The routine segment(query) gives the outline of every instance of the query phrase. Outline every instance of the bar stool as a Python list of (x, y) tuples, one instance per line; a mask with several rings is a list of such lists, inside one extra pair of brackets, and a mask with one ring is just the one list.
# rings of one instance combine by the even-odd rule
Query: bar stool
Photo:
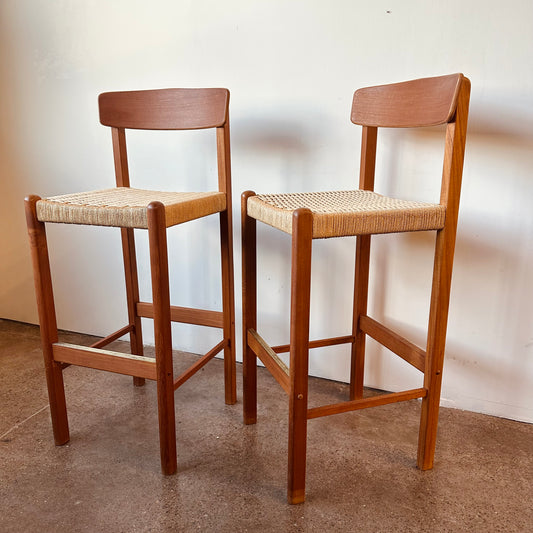
[[(163, 474), (174, 474), (177, 469), (174, 399), (174, 391), (218, 353), (224, 352), (225, 401), (228, 405), (236, 403), (234, 308), (234, 284), (232, 246), (231, 178), (228, 109), (230, 92), (226, 89), (207, 88), (203, 89), (170, 89), (103, 93), (99, 97), (100, 123), (111, 127), (116, 179), (116, 188), (58, 196), (42, 199), (37, 196), (26, 197), (25, 204), (34, 275), (42, 343), (55, 444), (62, 445), (70, 440), (62, 370), (71, 364), (133, 376), (135, 385), (143, 385), (145, 379), (156, 380), (157, 388), (161, 466)], [(117, 227), (121, 230), (129, 324), (89, 347), (59, 342), (45, 228), (45, 223), (58, 223)], [(188, 130), (215, 128), (218, 166), (218, 188), (211, 192), (164, 192), (130, 188), (126, 145), (125, 129), (159, 130)], [(222, 311), (170, 306), (167, 246), (167, 228), (216, 213), (220, 219), (221, 266), (222, 274)], [(173, 377), (171, 322), (180, 322), (222, 329), (222, 340), (178, 378)], [(135, 247), (134, 230), (148, 230), (153, 302), (140, 302)], [(153, 318), (155, 335), (155, 359), (143, 356), (141, 318)], [(104, 350), (104, 346), (129, 333), (131, 355)]]
[[(242, 195), (243, 339), (244, 423), (253, 425), (257, 419), (257, 356), (289, 396), (288, 503), (299, 503), (305, 500), (307, 420), (314, 418), (418, 398), (422, 399), (417, 466), (424, 470), (433, 468), (450, 291), (471, 82), (461, 74), (444, 76), (360, 89), (354, 93), (351, 122), (362, 126), (362, 141), (359, 190), (257, 195), (249, 190)], [(426, 350), (424, 350), (367, 315), (369, 264), (371, 235), (430, 230), (437, 232)], [(436, 204), (385, 197), (374, 192), (377, 127), (400, 128), (427, 127), (446, 124), (445, 146), (440, 201)], [(356, 236), (356, 260), (352, 332), (347, 336), (309, 341), (311, 254), (313, 239)], [(271, 347), (257, 331), (256, 220), (265, 223), (290, 235), (292, 240), (290, 344)], [(308, 349), (337, 344), (351, 344), (350, 400), (308, 409)], [(367, 334), (423, 373), (423, 386), (415, 389), (363, 398), (363, 381), (365, 354), (365, 339)], [(290, 366), (286, 366), (277, 354), (290, 351)]]

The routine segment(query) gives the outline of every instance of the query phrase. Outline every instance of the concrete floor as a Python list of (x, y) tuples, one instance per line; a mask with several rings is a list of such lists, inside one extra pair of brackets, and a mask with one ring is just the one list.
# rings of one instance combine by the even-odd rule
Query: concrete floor
[[(167, 477), (160, 475), (155, 382), (134, 389), (130, 378), (71, 366), (65, 372), (71, 436), (70, 444), (58, 448), (53, 443), (37, 327), (0, 319), (0, 532), (75, 533), (79, 532), (338, 532), (533, 532), (533, 425), (450, 409), (441, 409), (436, 465), (432, 471), (422, 472), (415, 468), (419, 403), (415, 401), (314, 420), (309, 423), (307, 499), (304, 505), (290, 506), (285, 503), (287, 421), (287, 403), (284, 393), (263, 369), (259, 374), (259, 424), (243, 427), (240, 368), (238, 405), (223, 405), (222, 364), (216, 359), (176, 392), (178, 475)], [(346, 385), (313, 378), (311, 388), (313, 401), (317, 403), (345, 395)], [(89, 338), (65, 332), (61, 340), (89, 343)], [(179, 354), (177, 369), (195, 356)]]

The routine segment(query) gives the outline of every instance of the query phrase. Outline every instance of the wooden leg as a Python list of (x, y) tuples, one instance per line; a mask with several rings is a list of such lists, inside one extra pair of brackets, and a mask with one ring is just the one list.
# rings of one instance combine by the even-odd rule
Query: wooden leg
[(224, 369), (225, 391), (225, 403), (229, 405), (235, 404), (237, 399), (236, 388), (236, 367), (235, 344), (235, 318), (234, 295), (234, 278), (232, 225), (229, 212), (227, 210), (220, 213), (221, 264), (222, 286), (223, 313), (224, 317), (224, 337), (227, 341), (227, 345), (224, 349)]
[(151, 202), (148, 207), (148, 227), (152, 283), (155, 342), (158, 404), (161, 462), (162, 472), (167, 475), (174, 474), (177, 470), (173, 373), (170, 305), (167, 243), (164, 205), (159, 202)]
[(288, 459), (288, 502), (294, 504), (303, 502), (305, 498), (306, 452), (307, 429), (309, 328), (312, 242), (312, 212), (307, 209), (297, 209), (293, 215), (292, 242), (290, 352), (289, 434)]
[(446, 234), (446, 228), (437, 232), (437, 237), (428, 332), (426, 364), (424, 379), (424, 386), (427, 391), (427, 395), (422, 401), (421, 417), (418, 450), (418, 467), (424, 471), (433, 468), (437, 431), (441, 388), (447, 325), (454, 246), (454, 241), (450, 244)]
[(242, 295), (243, 317), (243, 411), (245, 424), (255, 424), (257, 419), (257, 359), (255, 354), (248, 345), (247, 337), (248, 329), (257, 329), (257, 298), (256, 279), (257, 275), (256, 260), (256, 220), (247, 215), (247, 200), (256, 193), (249, 191), (243, 193), (241, 198), (242, 252)]
[(53, 344), (58, 342), (58, 335), (51, 277), (46, 236), (45, 224), (37, 220), (36, 209), (36, 202), (41, 199), (36, 196), (31, 196), (25, 199), (26, 216), (33, 266), (35, 287), (46, 376), (55, 445), (62, 445), (69, 441), (69, 431), (62, 371), (61, 365), (53, 360)]
[(359, 399), (363, 397), (365, 355), (365, 347), (366, 335), (361, 330), (359, 326), (360, 316), (367, 314), (369, 271), (370, 247), (371, 239), (370, 235), (357, 236), (356, 253), (356, 264), (355, 268), (353, 322), (352, 334), (355, 338), (353, 345), (352, 343), (351, 360), (350, 393), (350, 400)]
[[(136, 305), (139, 301), (139, 293), (137, 269), (134, 235), (134, 230), (131, 228), (121, 228), (121, 233), (123, 253), (128, 315), (129, 324), (133, 324), (133, 329), (130, 333), (130, 339), (131, 353), (143, 356), (143, 345), (141, 319), (138, 315), (136, 309)], [(145, 382), (145, 378), (133, 377), (134, 386), (142, 386)]]

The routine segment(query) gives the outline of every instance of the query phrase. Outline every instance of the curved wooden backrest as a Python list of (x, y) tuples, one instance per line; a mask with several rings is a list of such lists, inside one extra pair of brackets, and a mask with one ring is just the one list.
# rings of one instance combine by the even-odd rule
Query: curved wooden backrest
[(445, 76), (419, 79), (405, 82), (359, 89), (354, 93), (351, 117), (351, 121), (355, 124), (374, 127), (417, 127), (432, 126), (448, 122), (454, 118), (460, 86), (464, 78), (463, 74), (453, 74)]
[(167, 89), (115, 92), (107, 92), (99, 95), (100, 122), (104, 125), (118, 128), (160, 130), (202, 129), (223, 126), (227, 118), (229, 99), (229, 90), (221, 88), (173, 88)]

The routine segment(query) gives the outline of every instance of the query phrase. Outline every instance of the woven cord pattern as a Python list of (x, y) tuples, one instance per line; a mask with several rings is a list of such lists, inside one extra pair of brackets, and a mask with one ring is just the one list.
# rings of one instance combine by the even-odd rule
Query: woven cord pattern
[(249, 216), (290, 234), (292, 230), (292, 212), (299, 208), (309, 208), (313, 213), (313, 238), (323, 238), (356, 235), (387, 233), (441, 229), (444, 225), (446, 206), (422, 202), (402, 200), (383, 196), (371, 191), (359, 190), (337, 191), (259, 195), (250, 197), (248, 201), (248, 212)]
[(154, 201), (158, 201), (164, 204), (166, 209), (166, 223), (167, 227), (222, 211), (226, 208), (225, 194), (221, 192), (167, 192), (136, 189), (124, 187), (77, 193), (51, 197), (38, 201), (36, 206), (38, 219), (43, 222), (49, 222), (120, 227), (147, 228), (147, 206)]

